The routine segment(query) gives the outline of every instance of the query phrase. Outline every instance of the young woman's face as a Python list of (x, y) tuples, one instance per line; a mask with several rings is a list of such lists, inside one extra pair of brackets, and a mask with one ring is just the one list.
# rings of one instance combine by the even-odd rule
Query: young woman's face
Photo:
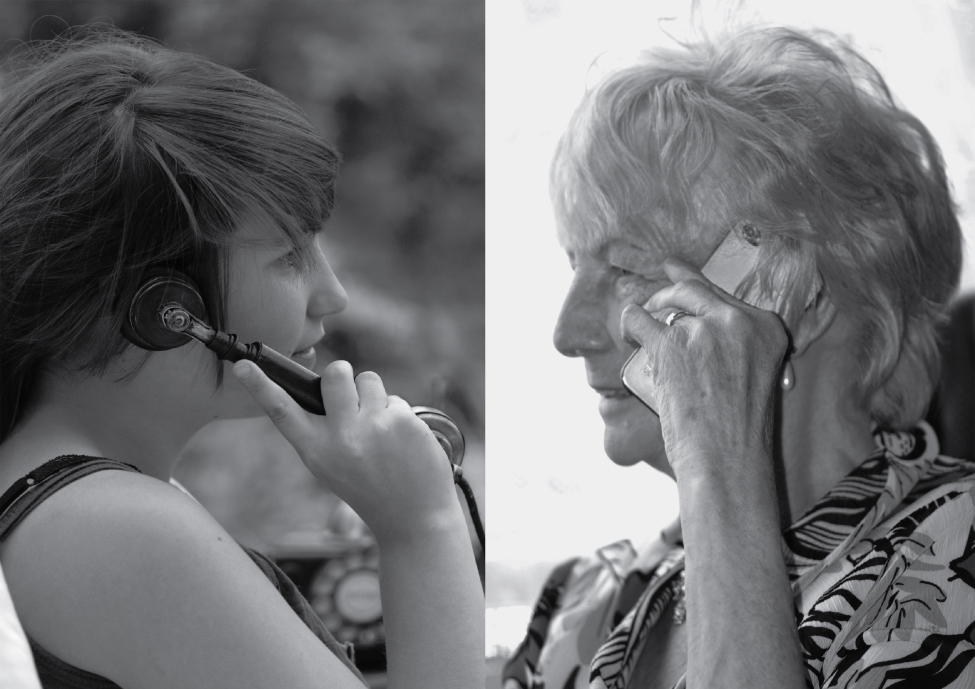
[[(299, 260), (295, 249), (278, 230), (255, 216), (249, 216), (239, 227), (235, 238), (239, 240), (230, 251), (227, 330), (245, 343), (259, 341), (309, 369), (315, 365), (315, 345), (324, 335), (323, 318), (344, 310), (348, 301), (347, 294), (333, 272), (322, 250), (320, 235), (309, 235), (300, 251), (304, 253), (304, 261)], [(230, 371), (230, 364), (225, 364), (224, 389), (235, 398), (251, 400)]]

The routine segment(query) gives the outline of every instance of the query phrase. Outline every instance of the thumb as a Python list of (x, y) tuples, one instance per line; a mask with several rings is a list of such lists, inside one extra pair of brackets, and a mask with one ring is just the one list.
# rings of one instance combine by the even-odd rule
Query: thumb
[(307, 414), (281, 387), (274, 382), (253, 362), (241, 360), (235, 363), (233, 367), (234, 375), (248, 392), (257, 404), (289, 442), (297, 449), (310, 432)]

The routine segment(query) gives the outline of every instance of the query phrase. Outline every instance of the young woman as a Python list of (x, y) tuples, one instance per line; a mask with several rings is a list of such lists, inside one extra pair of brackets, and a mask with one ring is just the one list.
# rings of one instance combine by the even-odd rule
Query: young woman
[(268, 414), (314, 474), (359, 513), (379, 540), (390, 687), (483, 687), (483, 606), (472, 551), (446, 459), (433, 436), (402, 399), (387, 395), (379, 377), (337, 361), (325, 370), (321, 385), (327, 416), (309, 415), (254, 365), (244, 361), (231, 368), (197, 343), (149, 353), (122, 336), (125, 310), (148, 270), (180, 270), (199, 285), (211, 324), (248, 342), (259, 341), (309, 367), (327, 315), (343, 310), (348, 300), (317, 241), (331, 210), (339, 156), (287, 98), (232, 70), (119, 32), (95, 31), (45, 52), (8, 87), (0, 104), (0, 489), (0, 560), (45, 687), (361, 687), (361, 677), (288, 580), (266, 558), (240, 547), (196, 502), (168, 482), (183, 445), (209, 420)]

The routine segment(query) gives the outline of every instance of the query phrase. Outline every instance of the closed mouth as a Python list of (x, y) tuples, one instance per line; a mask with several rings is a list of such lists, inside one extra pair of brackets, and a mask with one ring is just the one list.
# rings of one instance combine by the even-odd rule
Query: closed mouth
[(630, 392), (624, 388), (593, 388), (597, 393), (604, 398), (609, 399), (623, 399), (632, 396)]

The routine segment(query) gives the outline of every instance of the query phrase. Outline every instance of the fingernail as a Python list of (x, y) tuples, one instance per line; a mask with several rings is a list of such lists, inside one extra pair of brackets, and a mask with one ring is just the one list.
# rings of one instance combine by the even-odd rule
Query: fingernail
[(244, 379), (248, 378), (251, 374), (251, 368), (248, 364), (243, 361), (239, 361), (234, 364), (233, 369), (234, 375), (239, 379)]

